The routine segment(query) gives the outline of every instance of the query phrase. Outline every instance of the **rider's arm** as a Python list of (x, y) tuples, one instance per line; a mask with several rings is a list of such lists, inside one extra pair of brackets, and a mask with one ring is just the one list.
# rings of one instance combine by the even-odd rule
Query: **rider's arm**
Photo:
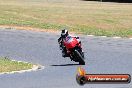
[(62, 40), (61, 36), (58, 40), (58, 42), (59, 44)]
[(61, 36), (58, 40), (60, 50), (62, 50), (62, 38)]

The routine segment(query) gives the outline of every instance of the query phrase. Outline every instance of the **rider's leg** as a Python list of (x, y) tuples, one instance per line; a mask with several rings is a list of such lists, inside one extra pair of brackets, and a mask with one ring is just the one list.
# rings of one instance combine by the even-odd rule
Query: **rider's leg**
[(62, 51), (62, 57), (69, 57), (69, 54), (68, 56), (67, 51), (65, 47), (64, 47)]

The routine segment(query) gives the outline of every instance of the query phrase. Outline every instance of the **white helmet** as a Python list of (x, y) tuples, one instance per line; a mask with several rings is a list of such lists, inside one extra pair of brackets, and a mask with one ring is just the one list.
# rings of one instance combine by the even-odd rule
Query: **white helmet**
[(68, 30), (63, 29), (61, 33), (61, 37), (64, 38), (66, 38), (69, 34), (68, 35)]

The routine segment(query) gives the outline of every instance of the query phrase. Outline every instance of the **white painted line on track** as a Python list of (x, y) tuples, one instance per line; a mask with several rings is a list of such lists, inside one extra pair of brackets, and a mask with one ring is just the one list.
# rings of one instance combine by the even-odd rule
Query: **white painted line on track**
[(103, 36), (99, 36), (91, 35), (87, 35), (85, 36), (92, 37), (96, 37), (107, 38), (120, 39), (132, 39), (132, 38), (125, 38), (117, 36), (113, 37)]
[(99, 36), (102, 37), (108, 37), (106, 36)]
[(95, 35), (86, 35), (91, 37)]
[(112, 37), (116, 39), (122, 38), (120, 37)]

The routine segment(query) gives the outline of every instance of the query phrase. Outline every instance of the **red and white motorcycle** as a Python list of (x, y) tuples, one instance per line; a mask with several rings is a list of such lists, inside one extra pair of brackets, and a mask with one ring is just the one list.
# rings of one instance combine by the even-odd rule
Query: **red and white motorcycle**
[(79, 42), (75, 37), (67, 36), (65, 40), (64, 39), (63, 44), (64, 46), (62, 47), (65, 47), (67, 51), (67, 52), (69, 55), (71, 60), (76, 61), (74, 62), (79, 62), (80, 65), (85, 65), (84, 57), (84, 53), (82, 51), (81, 43), (79, 43)]

